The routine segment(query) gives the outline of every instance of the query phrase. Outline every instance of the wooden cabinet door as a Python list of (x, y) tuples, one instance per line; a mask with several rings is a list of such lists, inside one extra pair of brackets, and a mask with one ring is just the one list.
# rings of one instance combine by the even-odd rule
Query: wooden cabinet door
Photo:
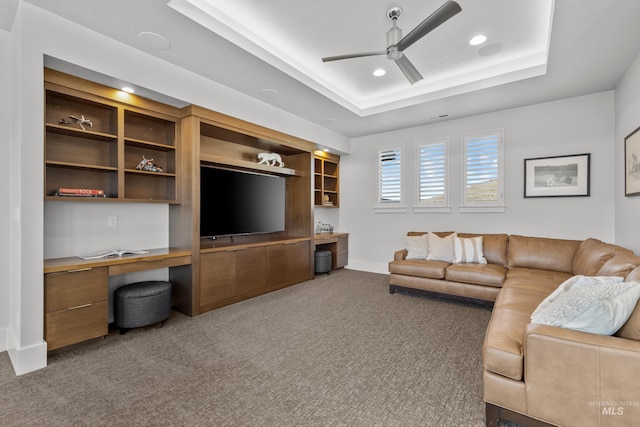
[(309, 249), (309, 241), (302, 241), (304, 242), (287, 243), (267, 247), (267, 287), (282, 287), (310, 279), (310, 269), (309, 264), (310, 260)]
[(289, 262), (290, 278), (293, 283), (299, 283), (310, 279), (310, 268), (309, 264), (310, 260), (310, 253), (309, 248), (310, 242), (305, 241), (294, 244), (288, 245), (289, 249)]
[(266, 278), (266, 284), (268, 288), (271, 288), (286, 285), (289, 277), (288, 266), (289, 259), (288, 254), (288, 245), (282, 244), (272, 245), (267, 247)]
[(335, 256), (335, 263), (334, 268), (342, 268), (348, 264), (348, 236), (340, 236), (337, 240), (337, 250)]
[(44, 280), (45, 292), (45, 338), (48, 350), (52, 350), (69, 345), (108, 334), (108, 310), (107, 306), (108, 294), (108, 269), (104, 267), (45, 274)]
[(236, 294), (239, 295), (247, 294), (258, 291), (266, 287), (266, 251), (265, 247), (257, 247), (234, 251), (236, 258)]
[(234, 251), (226, 251), (222, 252), (218, 252), (202, 254), (200, 258), (200, 304), (201, 306), (217, 302), (225, 299), (234, 297), (236, 294), (236, 256)]

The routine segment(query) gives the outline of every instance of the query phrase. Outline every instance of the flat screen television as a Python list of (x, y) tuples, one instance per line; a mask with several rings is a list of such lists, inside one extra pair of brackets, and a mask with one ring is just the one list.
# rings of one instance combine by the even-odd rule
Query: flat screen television
[(207, 166), (201, 166), (200, 231), (201, 237), (215, 238), (222, 236), (227, 236), (276, 232), (285, 230), (285, 199), (286, 179), (281, 177)]

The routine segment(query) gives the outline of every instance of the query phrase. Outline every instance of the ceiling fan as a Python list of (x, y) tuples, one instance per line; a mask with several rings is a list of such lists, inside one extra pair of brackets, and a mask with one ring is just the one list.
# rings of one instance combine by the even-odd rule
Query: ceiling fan
[(424, 78), (404, 54), (405, 50), (433, 30), (451, 18), (462, 10), (459, 4), (452, 0), (449, 0), (429, 16), (403, 38), (402, 31), (395, 23), (402, 13), (402, 9), (398, 7), (394, 7), (387, 12), (387, 16), (393, 23), (392, 28), (386, 33), (387, 37), (387, 47), (386, 51), (365, 52), (361, 53), (341, 55), (321, 58), (323, 62), (370, 56), (382, 55), (386, 55), (388, 59), (394, 60), (411, 84), (413, 84)]

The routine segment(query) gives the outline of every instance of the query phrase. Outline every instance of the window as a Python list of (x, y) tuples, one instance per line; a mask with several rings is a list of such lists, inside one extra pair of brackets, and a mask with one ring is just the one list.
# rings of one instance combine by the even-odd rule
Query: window
[(448, 138), (441, 138), (434, 140), (416, 144), (417, 180), (418, 185), (417, 198), (417, 208), (439, 208), (448, 206)]
[(380, 148), (378, 152), (378, 197), (377, 208), (384, 208), (402, 207), (404, 202), (402, 195), (403, 191), (402, 186), (402, 175), (403, 171), (402, 152), (403, 146)]
[(463, 180), (464, 186), (463, 207), (501, 207), (500, 211), (504, 211), (503, 188), (503, 142), (501, 130), (497, 130), (464, 136), (464, 157)]

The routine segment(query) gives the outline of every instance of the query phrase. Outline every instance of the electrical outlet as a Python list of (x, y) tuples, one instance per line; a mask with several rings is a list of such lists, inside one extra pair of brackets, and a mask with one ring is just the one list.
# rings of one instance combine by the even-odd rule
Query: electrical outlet
[(108, 219), (108, 227), (117, 227), (117, 217), (115, 216), (109, 216)]

